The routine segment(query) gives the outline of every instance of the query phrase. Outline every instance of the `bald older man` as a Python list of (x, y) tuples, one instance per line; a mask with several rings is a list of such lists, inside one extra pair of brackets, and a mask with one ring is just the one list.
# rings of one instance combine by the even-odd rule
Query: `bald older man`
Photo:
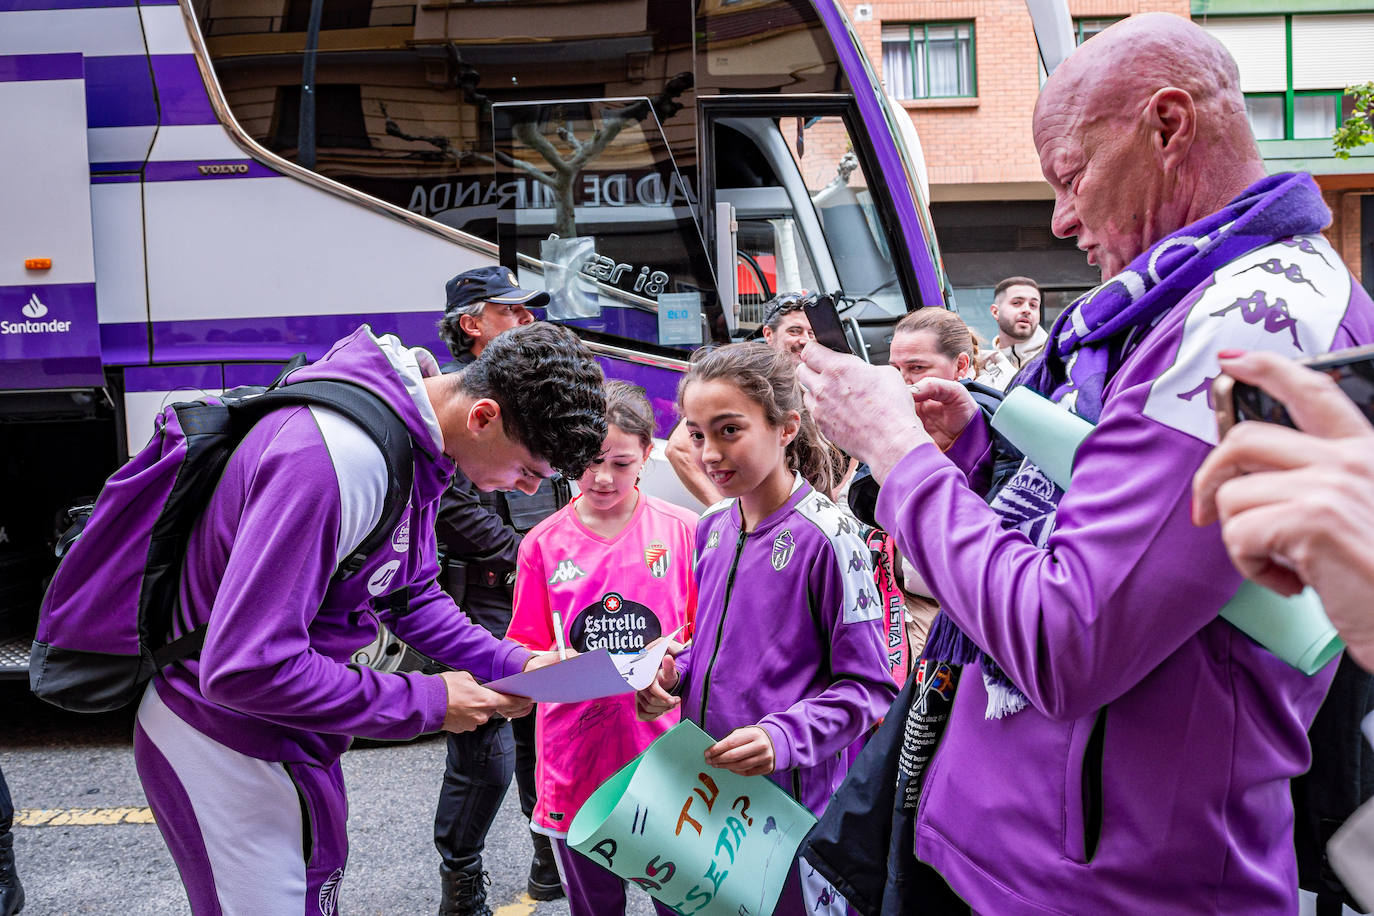
[[(1191, 22), (1161, 13), (1119, 22), (1082, 46), (1048, 79), (1034, 112), (1034, 140), (1055, 200), (1052, 231), (1076, 239), (1105, 282), (1073, 304), (1056, 323), (1044, 354), (1020, 373), (1019, 381), (1097, 425), (1074, 459), (1072, 484), (1063, 493), (1030, 461), (986, 504), (979, 492), (990, 458), (989, 431), (964, 390), (938, 380), (923, 380), (910, 396), (897, 374), (810, 345), (801, 372), (824, 432), (870, 465), (883, 485), (876, 515), (941, 600), (926, 655), (964, 666), (934, 755), (919, 741), (902, 760), (921, 796), (914, 817), (914, 852), (976, 911), (1003, 914), (1127, 913), (1292, 914), (1298, 909), (1289, 781), (1309, 765), (1306, 733), (1333, 671), (1306, 678), (1216, 616), (1241, 583), (1216, 528), (1190, 525), (1190, 480), (1216, 439), (1209, 389), (1220, 351), (1234, 348), (1303, 356), (1374, 340), (1374, 307), (1320, 233), (1331, 217), (1308, 175), (1267, 175), (1247, 123), (1236, 65), (1222, 46)], [(906, 735), (937, 733), (949, 678), (933, 670), (925, 700), (908, 719)]]

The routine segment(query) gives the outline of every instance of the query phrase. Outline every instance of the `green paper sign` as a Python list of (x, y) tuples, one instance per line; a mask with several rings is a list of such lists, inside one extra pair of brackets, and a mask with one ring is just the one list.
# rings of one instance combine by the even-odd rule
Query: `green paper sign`
[(599, 787), (582, 806), (569, 828), (567, 845), (643, 889), (678, 913), (708, 916), (767, 916), (772, 912), (796, 854), (797, 848), (817, 819), (765, 776), (745, 777), (707, 765), (702, 755), (715, 741), (692, 722), (685, 721), (671, 729)]

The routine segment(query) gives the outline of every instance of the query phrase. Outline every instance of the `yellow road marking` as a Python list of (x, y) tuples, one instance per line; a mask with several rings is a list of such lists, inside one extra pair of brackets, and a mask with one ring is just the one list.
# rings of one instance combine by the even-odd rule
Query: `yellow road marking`
[(15, 811), (14, 825), (21, 827), (98, 826), (121, 824), (153, 824), (154, 820), (149, 807), (113, 807), (109, 808), (87, 808), (19, 809)]
[(500, 906), (494, 911), (493, 916), (527, 916), (535, 912), (536, 902), (526, 893), (522, 893), (516, 901)]

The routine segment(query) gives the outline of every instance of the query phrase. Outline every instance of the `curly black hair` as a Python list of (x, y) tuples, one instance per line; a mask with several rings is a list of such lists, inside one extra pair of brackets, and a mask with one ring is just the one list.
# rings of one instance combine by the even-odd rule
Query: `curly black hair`
[(601, 452), (607, 429), (603, 372), (592, 353), (571, 330), (542, 321), (508, 330), (493, 339), (473, 362), (461, 371), (459, 384), (473, 397), (493, 399), (500, 407), (504, 430), (537, 457), (542, 458), (568, 478), (576, 479)]

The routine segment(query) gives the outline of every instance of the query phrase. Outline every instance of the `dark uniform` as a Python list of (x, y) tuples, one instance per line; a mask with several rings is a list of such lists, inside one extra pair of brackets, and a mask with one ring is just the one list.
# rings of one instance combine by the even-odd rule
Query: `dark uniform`
[[(25, 901), (24, 892), (17, 876), (13, 853), (13, 835), (11, 830), (14, 811), (9, 791), (2, 772), (0, 770), (0, 916), (9, 916), (19, 911), (23, 906)], [(531, 763), (531, 781), (533, 776)]]

